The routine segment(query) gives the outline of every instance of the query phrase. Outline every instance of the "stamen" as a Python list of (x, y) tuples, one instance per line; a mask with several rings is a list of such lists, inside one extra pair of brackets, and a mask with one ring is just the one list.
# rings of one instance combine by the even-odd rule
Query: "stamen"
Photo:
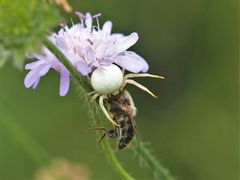
[(59, 25), (62, 29), (63, 28), (67, 25), (63, 22), (60, 22)]
[(74, 23), (72, 17), (71, 20), (72, 26), (74, 26)]
[(93, 14), (92, 18), (97, 18), (103, 14), (100, 13), (98, 13), (94, 15)]
[(84, 14), (78, 11), (74, 13), (82, 20), (84, 20), (86, 17)]
[(92, 18), (95, 18), (97, 23), (97, 27), (99, 31), (100, 29), (99, 21), (98, 17), (99, 17), (103, 14), (99, 13), (94, 15), (93, 14)]
[(96, 18), (97, 26), (98, 30), (100, 30), (100, 27), (98, 18)]

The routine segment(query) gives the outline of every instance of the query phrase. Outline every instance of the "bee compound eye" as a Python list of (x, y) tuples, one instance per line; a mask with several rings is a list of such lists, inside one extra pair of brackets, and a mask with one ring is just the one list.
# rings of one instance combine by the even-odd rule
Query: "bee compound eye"
[(123, 82), (123, 74), (119, 67), (113, 64), (112, 64), (108, 66), (104, 66), (94, 70), (91, 76), (91, 84), (93, 88), (96, 92), (105, 94), (109, 94), (120, 88)]

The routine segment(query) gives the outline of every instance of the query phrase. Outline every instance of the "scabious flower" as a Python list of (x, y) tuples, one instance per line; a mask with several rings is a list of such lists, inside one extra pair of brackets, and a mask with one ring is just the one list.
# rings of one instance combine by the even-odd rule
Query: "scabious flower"
[[(111, 34), (112, 24), (110, 21), (105, 22), (101, 29), (99, 25), (98, 20), (99, 14), (92, 16), (89, 12), (84, 15), (79, 12), (76, 12), (80, 19), (80, 23), (76, 24), (69, 28), (66, 24), (63, 26), (58, 33), (54, 33), (48, 37), (64, 54), (84, 77), (88, 75), (97, 68), (104, 68), (104, 66), (108, 66), (114, 63), (123, 68), (133, 73), (144, 72), (148, 71), (148, 64), (141, 56), (131, 51), (127, 51), (127, 49), (136, 43), (138, 39), (138, 34), (134, 32), (127, 36), (119, 33), (115, 33)], [(31, 54), (30, 57), (38, 59), (37, 61), (30, 63), (25, 66), (26, 69), (31, 71), (26, 75), (24, 83), (27, 88), (31, 87), (36, 89), (41, 77), (45, 75), (49, 71), (50, 67), (60, 73), (60, 95), (65, 96), (68, 92), (70, 81), (70, 73), (50, 51), (46, 47), (42, 47), (43, 55), (37, 54)], [(97, 21), (97, 26), (93, 26), (93, 20), (95, 17)]]

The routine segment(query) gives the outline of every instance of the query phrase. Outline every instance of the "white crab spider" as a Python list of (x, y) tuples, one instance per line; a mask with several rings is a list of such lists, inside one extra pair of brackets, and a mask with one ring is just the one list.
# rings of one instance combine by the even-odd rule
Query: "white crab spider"
[(149, 89), (142, 85), (131, 79), (129, 78), (142, 77), (148, 77), (164, 79), (165, 78), (161, 76), (144, 73), (136, 74), (132, 73), (126, 74), (124, 77), (124, 69), (122, 72), (119, 67), (113, 64), (111, 65), (99, 68), (94, 70), (91, 76), (91, 84), (94, 90), (87, 95), (92, 95), (90, 102), (93, 102), (98, 96), (99, 98), (99, 105), (102, 110), (109, 121), (110, 120), (115, 126), (119, 126), (119, 125), (115, 123), (109, 114), (104, 106), (104, 99), (105, 99), (110, 95), (115, 95), (122, 91), (127, 84), (131, 84), (136, 86), (144, 91), (145, 91), (155, 98), (157, 98), (157, 96), (152, 93)]

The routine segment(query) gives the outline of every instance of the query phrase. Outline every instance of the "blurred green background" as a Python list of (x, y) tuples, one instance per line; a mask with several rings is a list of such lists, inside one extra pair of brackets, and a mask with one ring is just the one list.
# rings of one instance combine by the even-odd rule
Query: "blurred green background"
[[(166, 76), (166, 80), (147, 79), (149, 78), (137, 80), (161, 96), (159, 100), (154, 99), (135, 87), (128, 87), (138, 109), (138, 113), (136, 119), (138, 132), (144, 142), (148, 142), (150, 147), (161, 162), (177, 179), (198, 180), (234, 180), (239, 178), (239, 58), (239, 1), (235, 0), (145, 0), (100, 0), (69, 0), (75, 11), (89, 12), (93, 14), (101, 12), (100, 24), (109, 19), (113, 22), (113, 32), (121, 32), (128, 34), (134, 31), (139, 33), (140, 39), (132, 49), (144, 57), (150, 64), (150, 73)], [(40, 144), (48, 151), (52, 158), (63, 157), (71, 161), (87, 166), (91, 174), (91, 179), (119, 179), (101, 151), (96, 149), (96, 135), (84, 132), (93, 125), (80, 98), (79, 100), (73, 84), (66, 98), (58, 96), (59, 80), (58, 74), (52, 71), (42, 79), (36, 90), (26, 89), (22, 83), (27, 72), (24, 70), (20, 71), (8, 62), (0, 71), (0, 180), (11, 180), (32, 179), (33, 175), (41, 166), (27, 152), (23, 145), (25, 141), (17, 140), (16, 136), (21, 139), (22, 135), (17, 132), (19, 128), (10, 122), (15, 122), (19, 125)], [(131, 149), (116, 153), (118, 157), (131, 174), (138, 179), (153, 179), (147, 169), (142, 170)], [(74, 13), (68, 14), (60, 11), (68, 23), (72, 17), (74, 22), (78, 21)], [(10, 131), (7, 127), (14, 125), (15, 131)]]

